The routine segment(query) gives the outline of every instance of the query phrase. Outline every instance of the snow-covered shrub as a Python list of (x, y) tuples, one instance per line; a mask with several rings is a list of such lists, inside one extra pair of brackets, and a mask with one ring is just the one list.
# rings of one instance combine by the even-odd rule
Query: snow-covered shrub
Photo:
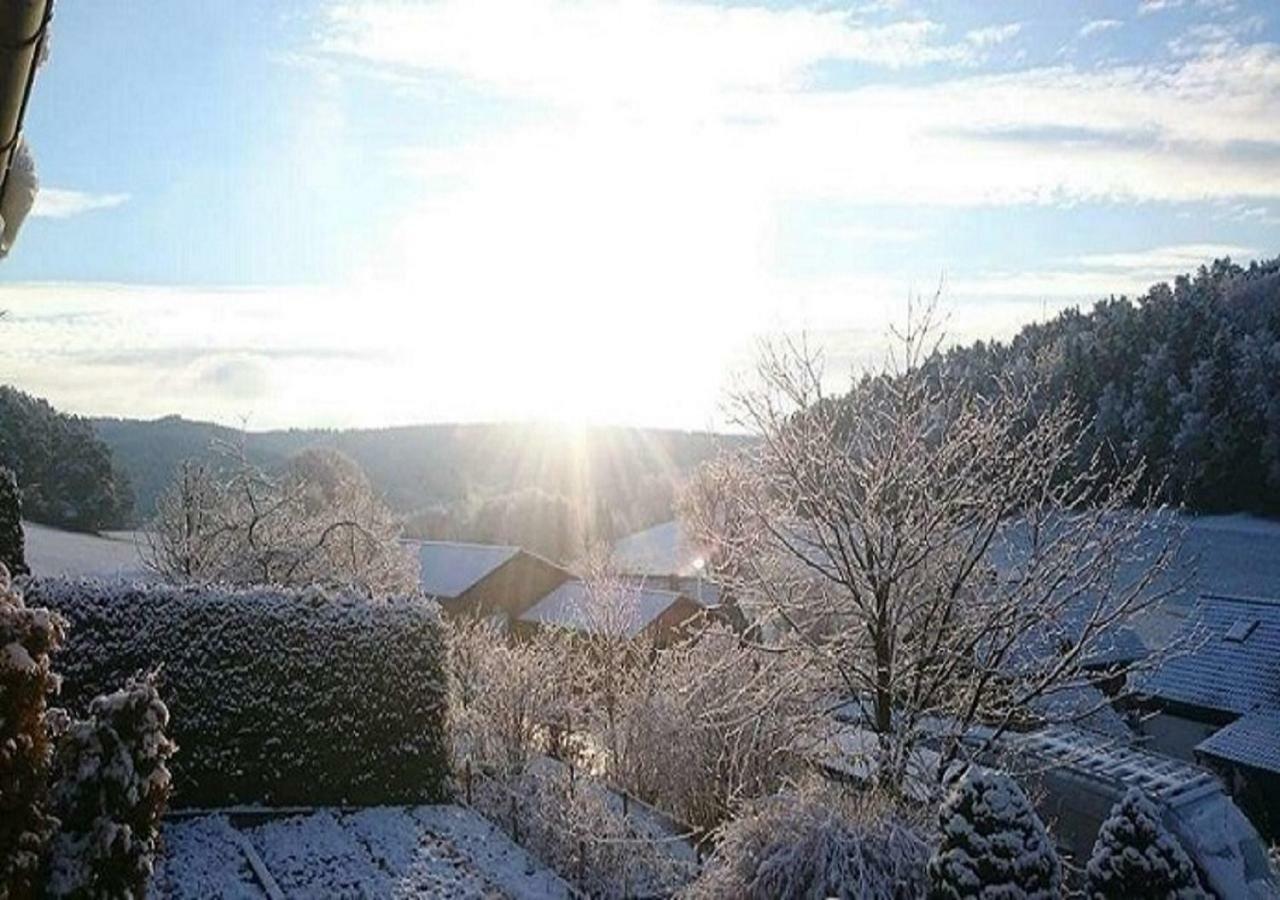
[(11, 575), (16, 576), (27, 574), (28, 570), (25, 558), (25, 538), (21, 522), (21, 499), (15, 475), (11, 469), (0, 466), (0, 565), (5, 566)]
[(535, 855), (590, 897), (609, 898), (670, 895), (693, 876), (694, 861), (679, 859), (670, 848), (672, 836), (654, 829), (637, 806), (629, 812), (623, 809), (621, 797), (582, 773), (573, 774), (568, 767), (543, 757), (518, 773), (477, 783), (473, 791), (473, 805)]
[(323, 590), (232, 589), (39, 578), (28, 585), (28, 599), (56, 610), (72, 623), (66, 654), (61, 658), (66, 703), (82, 713), (94, 696), (114, 690), (136, 671), (160, 667), (159, 688), (173, 718), (172, 736), (184, 750), (173, 762), (174, 804), (189, 807), (251, 802), (269, 804), (371, 804), (439, 801), (447, 792), (445, 644), (437, 605), (421, 598), (376, 600)]
[(1057, 900), (1061, 893), (1061, 865), (1046, 829), (1019, 785), (1008, 775), (972, 767), (945, 799), (939, 814), (940, 844), (929, 863), (929, 897), (933, 900), (1000, 897), (1004, 900)]
[(784, 654), (770, 654), (744, 644), (728, 628), (718, 627), (703, 632), (696, 641), (673, 646), (659, 652), (633, 675), (623, 692), (616, 721), (615, 757), (610, 761), (612, 781), (643, 799), (700, 829), (716, 828), (743, 801), (773, 793), (803, 765), (802, 760), (817, 740), (819, 701), (812, 694), (813, 681)]
[(171, 777), (166, 762), (178, 748), (165, 734), (170, 715), (160, 697), (153, 674), (130, 679), (123, 689), (93, 699), (86, 719), (73, 722), (59, 742), (56, 760), (57, 777), (52, 792), (53, 805), (61, 825), (53, 843), (48, 893), (55, 897), (106, 897), (141, 898), (154, 867), (158, 850), (160, 820), (171, 792)]
[(454, 764), (457, 769), (470, 764), (498, 777), (521, 773), (533, 757), (553, 750), (554, 730), (572, 722), (580, 702), (575, 675), (578, 660), (567, 637), (553, 632), (538, 633), (524, 640), (512, 641), (495, 625), (483, 621), (459, 620), (449, 622), (450, 726)]
[(1193, 864), (1179, 843), (1161, 824), (1158, 811), (1138, 789), (1131, 789), (1113, 808), (1108, 818), (1101, 827), (1086, 869), (1088, 897), (1100, 900), (1123, 897), (1135, 900), (1201, 900), (1208, 895), (1202, 890)]
[(691, 900), (712, 900), (716, 898), (846, 898), (850, 900), (913, 900), (925, 893), (928, 846), (921, 829), (886, 801), (873, 794), (850, 794), (833, 785), (809, 784), (756, 801), (721, 829), (718, 846), (703, 874), (687, 893)]
[(64, 621), (48, 610), (28, 607), (20, 593), (11, 586), (7, 570), (0, 564), (0, 898), (28, 897), (37, 883), (43, 852), (56, 824), (44, 808), (50, 755), (47, 699), (58, 690), (58, 678), (51, 669), (50, 656), (64, 640)]

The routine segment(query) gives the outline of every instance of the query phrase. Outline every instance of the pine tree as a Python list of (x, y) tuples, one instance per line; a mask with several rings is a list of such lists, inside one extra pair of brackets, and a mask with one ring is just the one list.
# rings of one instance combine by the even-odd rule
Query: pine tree
[(1019, 785), (1007, 775), (973, 767), (953, 789), (940, 810), (941, 843), (929, 864), (930, 900), (997, 897), (1007, 900), (1056, 900), (1061, 894), (1061, 866), (1048, 834)]
[(21, 500), (15, 475), (10, 469), (0, 466), (0, 561), (13, 576), (25, 575), (29, 572), (25, 559), (24, 535), (21, 522)]
[(1088, 897), (1100, 900), (1123, 897), (1138, 900), (1199, 900), (1208, 896), (1201, 888), (1192, 862), (1177, 841), (1161, 824), (1156, 808), (1138, 789), (1131, 789), (1113, 809), (1101, 828), (1086, 869)]

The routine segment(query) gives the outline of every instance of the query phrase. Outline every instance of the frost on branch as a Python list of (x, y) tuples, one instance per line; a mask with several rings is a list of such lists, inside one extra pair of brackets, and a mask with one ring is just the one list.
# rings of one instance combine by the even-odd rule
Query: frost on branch
[(1101, 828), (1086, 870), (1088, 896), (1100, 900), (1122, 897), (1138, 900), (1201, 900), (1208, 896), (1201, 888), (1192, 862), (1177, 841), (1161, 824), (1157, 810), (1139, 790), (1131, 789), (1113, 809)]
[(51, 671), (50, 656), (63, 641), (63, 619), (47, 610), (27, 608), (21, 595), (11, 587), (7, 570), (0, 563), (0, 898), (29, 896), (36, 885), (43, 852), (57, 822), (45, 812), (45, 799), (50, 750), (46, 705), (48, 697), (58, 691), (58, 677)]
[(928, 849), (920, 831), (875, 795), (845, 795), (828, 785), (809, 785), (757, 801), (721, 830), (717, 852), (688, 895), (697, 900), (720, 898), (830, 897), (863, 900), (907, 900), (924, 894)]
[(53, 790), (54, 805), (62, 826), (54, 842), (48, 892), (55, 897), (85, 896), (142, 897), (158, 853), (159, 823), (170, 795), (171, 777), (165, 762), (178, 748), (164, 733), (170, 717), (151, 675), (131, 678), (123, 690), (96, 697), (90, 704), (88, 719), (73, 722), (58, 747), (58, 779)]
[(940, 845), (929, 863), (929, 897), (933, 900), (998, 897), (1010, 900), (1056, 900), (1061, 894), (1061, 866), (1048, 834), (1023, 791), (1011, 777), (973, 767), (951, 792), (939, 812)]

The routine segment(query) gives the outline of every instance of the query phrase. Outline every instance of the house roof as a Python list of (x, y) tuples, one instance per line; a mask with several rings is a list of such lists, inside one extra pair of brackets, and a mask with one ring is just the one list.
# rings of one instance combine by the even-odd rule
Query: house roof
[(1258, 769), (1280, 774), (1280, 709), (1273, 709), (1247, 715), (1215, 733), (1194, 748), (1202, 754)]
[(676, 592), (631, 585), (607, 599), (594, 597), (587, 584), (577, 579), (565, 582), (540, 600), (518, 618), (520, 622), (571, 629), (589, 633), (619, 635), (630, 638), (640, 634), (684, 596)]
[(458, 597), (520, 552), (519, 548), (510, 546), (430, 541), (408, 542), (416, 547), (420, 565), (420, 586), (427, 595), (448, 599)]
[(1183, 625), (1179, 635), (1189, 648), (1166, 661), (1142, 684), (1142, 690), (1154, 698), (1241, 716), (1259, 709), (1280, 709), (1280, 601), (1206, 594), (1201, 597)]
[(614, 559), (619, 568), (628, 574), (662, 576), (695, 576), (698, 570), (694, 563), (705, 554), (694, 545), (683, 526), (675, 519), (622, 538), (614, 545)]

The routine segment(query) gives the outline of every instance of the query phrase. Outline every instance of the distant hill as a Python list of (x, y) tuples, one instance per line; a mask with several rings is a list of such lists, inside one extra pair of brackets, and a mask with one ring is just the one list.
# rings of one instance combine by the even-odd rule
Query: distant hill
[(215, 442), (242, 443), (247, 457), (265, 467), (275, 467), (299, 451), (313, 447), (333, 447), (357, 461), (394, 509), (408, 516), (409, 532), (426, 537), (510, 541), (559, 557), (569, 553), (586, 538), (609, 540), (671, 517), (673, 490), (682, 477), (724, 443), (742, 439), (705, 433), (601, 426), (578, 431), (549, 425), (521, 424), (430, 425), (352, 430), (308, 429), (247, 432), (173, 416), (156, 420), (94, 419), (95, 430), (130, 478), (136, 496), (135, 519), (145, 520), (184, 459), (208, 457)]

